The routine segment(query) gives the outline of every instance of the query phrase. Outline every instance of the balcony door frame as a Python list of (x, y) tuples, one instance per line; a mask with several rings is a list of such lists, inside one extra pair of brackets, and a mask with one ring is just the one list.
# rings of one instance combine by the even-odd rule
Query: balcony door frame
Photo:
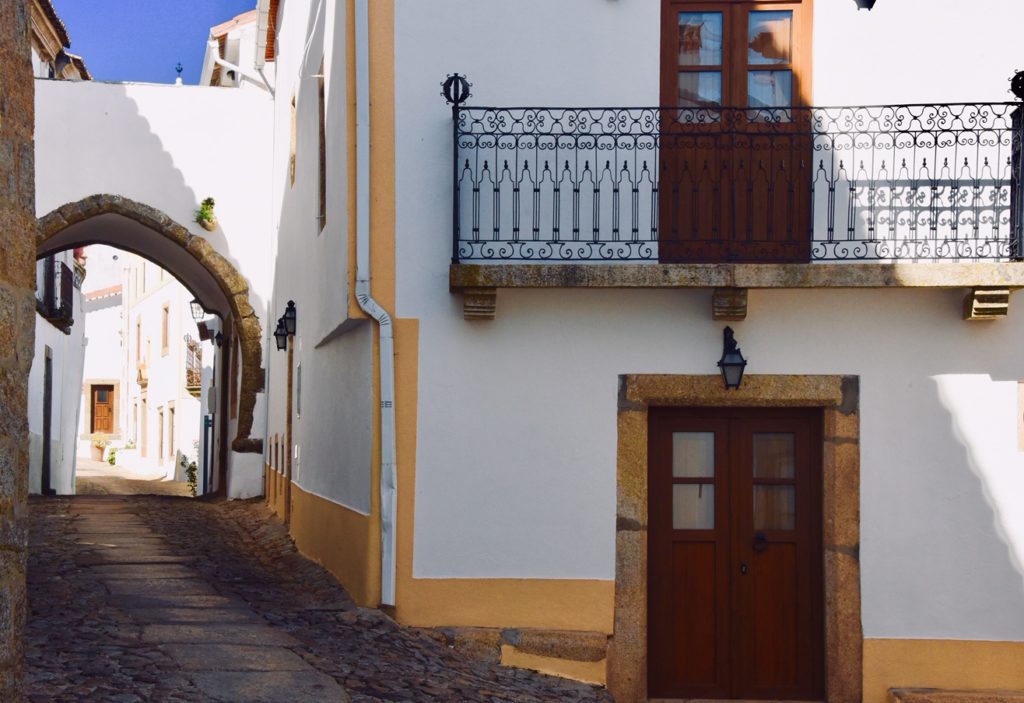
[[(813, 0), (661, 0), (660, 97), (662, 113), (658, 220), (659, 260), (664, 263), (810, 263), (811, 245), (813, 160), (810, 141), (800, 131), (807, 128), (807, 114), (793, 111), (783, 123), (748, 113), (748, 73), (778, 70), (791, 72), (791, 108), (804, 108), (811, 105)], [(719, 65), (679, 65), (679, 12), (722, 13), (722, 51)], [(791, 59), (787, 64), (749, 63), (747, 52), (750, 12), (792, 11)], [(721, 112), (712, 107), (699, 108), (693, 121), (678, 119), (679, 75), (694, 72), (720, 73)], [(769, 139), (776, 134), (785, 146)]]
[(785, 375), (746, 375), (739, 390), (725, 390), (720, 375), (624, 375), (619, 378), (617, 477), (616, 552), (614, 631), (610, 643), (607, 672), (609, 689), (618, 701), (647, 701), (648, 485), (648, 407), (676, 407), (821, 408), (823, 417), (822, 460), (822, 535), (824, 568), (825, 678), (825, 699), (831, 703), (857, 703), (861, 702), (863, 641), (861, 610), (859, 545), (860, 505), (860, 465), (859, 378), (855, 376)]

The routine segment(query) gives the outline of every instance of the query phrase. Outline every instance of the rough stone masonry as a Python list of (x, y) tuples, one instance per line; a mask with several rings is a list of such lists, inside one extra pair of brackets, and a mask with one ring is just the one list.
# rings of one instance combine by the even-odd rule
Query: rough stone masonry
[(25, 0), (3, 0), (0, 4), (0, 701), (22, 700), (23, 634), (25, 619), (25, 570), (27, 531), (27, 475), (28, 471), (27, 382), (34, 347), (34, 272), (36, 220), (34, 202), (34, 87), (30, 61), (29, 12)]

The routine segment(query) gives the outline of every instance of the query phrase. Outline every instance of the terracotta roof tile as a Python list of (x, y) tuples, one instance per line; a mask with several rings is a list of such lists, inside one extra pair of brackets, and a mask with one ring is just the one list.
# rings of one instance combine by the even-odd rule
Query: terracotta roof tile
[(215, 26), (211, 28), (210, 33), (212, 37), (219, 37), (228, 33), (237, 27), (257, 21), (257, 10), (254, 9), (238, 15), (230, 20)]

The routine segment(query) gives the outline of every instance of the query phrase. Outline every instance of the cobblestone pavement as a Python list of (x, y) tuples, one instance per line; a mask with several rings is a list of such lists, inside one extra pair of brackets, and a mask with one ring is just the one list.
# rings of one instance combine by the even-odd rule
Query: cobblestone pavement
[(90, 701), (133, 703), (144, 701), (288, 701), (409, 701), (611, 701), (604, 690), (526, 671), (501, 667), (450, 649), (433, 633), (400, 627), (379, 611), (357, 608), (329, 573), (297, 554), (285, 530), (261, 502), (191, 500), (164, 496), (32, 498), (28, 588), (30, 612), (27, 630), (28, 700), (35, 702)]
[(104, 461), (98, 461), (84, 457), (76, 457), (76, 494), (81, 495), (165, 495), (190, 496), (189, 485), (185, 482), (164, 480), (161, 476), (162, 472), (142, 472), (134, 471), (116, 464), (112, 466)]

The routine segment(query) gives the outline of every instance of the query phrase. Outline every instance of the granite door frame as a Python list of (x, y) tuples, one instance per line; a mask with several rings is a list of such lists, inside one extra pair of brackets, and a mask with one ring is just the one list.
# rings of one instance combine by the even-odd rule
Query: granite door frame
[(825, 602), (826, 700), (832, 703), (853, 703), (861, 701), (863, 636), (861, 621), (859, 542), (860, 504), (860, 475), (859, 378), (855, 376), (825, 375), (748, 375), (739, 389), (726, 390), (719, 375), (621, 375), (619, 380), (617, 470), (616, 560), (614, 626), (608, 657), (608, 687), (619, 703), (647, 701), (647, 607), (648, 407), (814, 407), (823, 409), (822, 488)]

